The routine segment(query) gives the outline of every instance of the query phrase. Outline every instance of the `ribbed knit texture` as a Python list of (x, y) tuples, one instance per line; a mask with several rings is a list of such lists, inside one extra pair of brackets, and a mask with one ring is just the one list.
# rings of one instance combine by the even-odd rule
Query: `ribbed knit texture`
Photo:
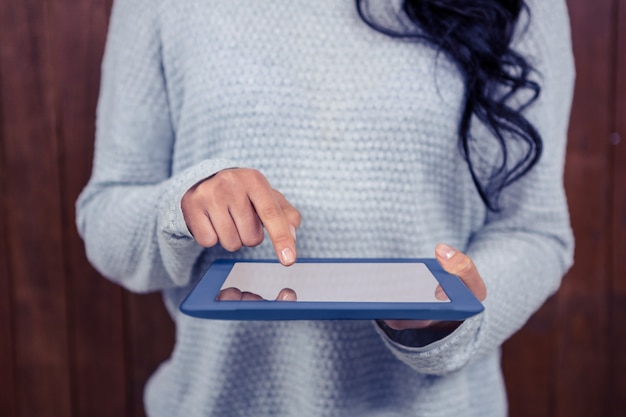
[[(116, 0), (104, 60), (93, 175), (77, 204), (77, 223), (91, 262), (107, 277), (136, 292), (161, 290), (177, 327), (177, 342), (171, 358), (158, 369), (146, 389), (146, 407), (150, 417), (262, 416), (505, 416), (506, 402), (499, 362), (499, 348), (555, 290), (572, 260), (573, 245), (562, 181), (565, 143), (574, 76), (567, 14), (563, 0), (531, 0), (532, 24), (515, 44), (541, 72), (542, 98), (527, 112), (546, 142), (540, 165), (504, 192), (500, 214), (487, 213), (457, 146), (457, 125), (463, 85), (454, 65), (426, 44), (391, 39), (370, 29), (358, 18), (353, 1), (203, 0)], [(191, 237), (182, 217), (180, 201), (188, 187), (228, 166), (257, 168), (301, 211), (304, 220), (298, 232), (298, 254), (302, 257), (432, 257), (438, 241), (461, 248), (473, 258), (487, 284), (486, 312), (463, 323), (455, 332), (433, 343), (430, 331), (412, 331), (399, 340), (390, 340), (375, 323), (358, 321), (228, 322), (194, 319), (180, 314), (178, 304), (212, 260), (219, 257), (273, 258), (270, 242), (232, 254), (218, 248), (203, 250)]]

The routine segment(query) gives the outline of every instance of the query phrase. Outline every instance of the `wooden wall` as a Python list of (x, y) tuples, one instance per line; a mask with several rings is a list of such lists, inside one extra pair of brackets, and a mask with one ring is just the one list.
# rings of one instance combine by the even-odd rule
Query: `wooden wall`
[[(8, 417), (56, 416), (142, 416), (142, 387), (149, 374), (170, 351), (173, 341), (173, 327), (157, 295), (139, 296), (128, 293), (102, 279), (88, 264), (74, 226), (74, 200), (89, 177), (93, 143), (94, 111), (98, 94), (99, 68), (112, 0), (1, 0), (0, 13), (0, 415)], [(626, 416), (626, 156), (626, 2), (618, 0), (569, 0), (573, 29), (578, 77), (567, 158), (566, 182), (577, 241), (576, 264), (559, 291), (504, 348), (504, 368), (509, 391), (512, 417)]]
[(569, 0), (577, 71), (577, 81), (570, 129), (565, 180), (576, 239), (575, 266), (566, 277), (560, 290), (505, 347), (504, 364), (513, 416), (626, 416), (626, 316), (626, 268), (623, 262), (626, 257), (626, 134), (626, 4), (623, 0), (599, 1)]

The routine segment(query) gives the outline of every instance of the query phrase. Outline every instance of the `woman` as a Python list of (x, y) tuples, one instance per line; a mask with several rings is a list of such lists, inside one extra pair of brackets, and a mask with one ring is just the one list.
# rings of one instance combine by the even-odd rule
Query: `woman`
[[(93, 174), (77, 204), (77, 222), (91, 262), (108, 278), (137, 293), (160, 290), (178, 331), (173, 355), (151, 376), (144, 399), (149, 416), (506, 416), (506, 397), (500, 369), (500, 347), (556, 289), (572, 261), (572, 239), (562, 181), (565, 143), (574, 76), (566, 8), (564, 0), (500, 1), (462, 1), (349, 2), (345, 1), (115, 0), (104, 61)], [(178, 304), (215, 258), (267, 258), (275, 255), (287, 266), (300, 257), (420, 258), (435, 256), (449, 272), (457, 273), (484, 303), (486, 311), (459, 324), (396, 321), (228, 322), (194, 319), (180, 314)]]

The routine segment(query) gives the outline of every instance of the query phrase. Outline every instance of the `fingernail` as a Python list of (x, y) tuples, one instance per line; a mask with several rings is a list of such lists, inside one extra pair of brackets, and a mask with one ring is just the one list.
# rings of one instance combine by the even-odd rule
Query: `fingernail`
[(289, 248), (284, 248), (281, 252), (281, 256), (284, 264), (290, 264), (294, 262), (295, 260), (295, 255), (293, 251)]
[(278, 300), (281, 301), (295, 301), (291, 292), (288, 290), (283, 289), (279, 294)]
[(296, 240), (296, 230), (294, 226), (293, 225), (289, 225), (289, 229), (294, 240)]
[(436, 251), (437, 255), (443, 258), (448, 260), (453, 257), (456, 253), (456, 251), (451, 247), (445, 244), (440, 244), (436, 247)]

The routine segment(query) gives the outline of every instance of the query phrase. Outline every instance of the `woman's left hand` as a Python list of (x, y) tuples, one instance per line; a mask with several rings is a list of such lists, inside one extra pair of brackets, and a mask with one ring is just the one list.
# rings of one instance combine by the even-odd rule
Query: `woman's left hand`
[[(485, 284), (471, 258), (457, 250), (445, 244), (439, 243), (435, 250), (436, 257), (444, 270), (459, 277), (476, 297), (482, 302), (487, 297), (487, 292)], [(416, 329), (420, 329), (428, 327), (452, 327), (459, 324), (459, 322), (445, 322), (429, 320), (422, 321), (418, 320), (385, 320), (386, 325), (395, 330)], [(440, 286), (438, 287), (435, 295), (438, 299), (447, 300), (447, 296)]]

